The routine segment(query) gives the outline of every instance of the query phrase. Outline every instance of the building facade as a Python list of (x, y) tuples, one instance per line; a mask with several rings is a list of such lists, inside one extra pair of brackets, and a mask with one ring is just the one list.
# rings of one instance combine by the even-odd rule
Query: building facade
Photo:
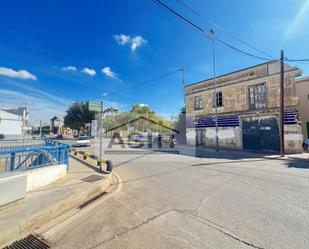
[(26, 107), (19, 107), (16, 109), (12, 109), (4, 108), (6, 109), (1, 109), (0, 122), (0, 134), (2, 134), (7, 137), (10, 138), (10, 137), (19, 138), (28, 134), (31, 130), (31, 128), (29, 124), (29, 113)]
[(22, 121), (22, 117), (16, 114), (14, 114), (2, 109), (0, 109), (0, 137), (7, 139), (13, 138), (12, 139), (21, 137), (22, 135), (22, 127), (23, 123)]
[(20, 116), (22, 121), (22, 135), (24, 136), (28, 134), (31, 130), (31, 128), (29, 124), (29, 113), (27, 109), (27, 107), (19, 107), (16, 109), (3, 109), (6, 111), (13, 114)]
[[(279, 117), (280, 97), (280, 62), (270, 62), (241, 70), (217, 77), (217, 92), (215, 97), (214, 84), (214, 80), (210, 79), (185, 86), (186, 114), (186, 135), (188, 144), (193, 145), (215, 146), (216, 137), (215, 120), (215, 103), (217, 104), (218, 116), (218, 129), (219, 147), (229, 149), (261, 151), (280, 151)], [(295, 77), (301, 76), (301, 71), (297, 68), (285, 64), (285, 105), (284, 124), (285, 132), (284, 136), (286, 153), (301, 153), (303, 139), (300, 125), (298, 121), (299, 103), (295, 87)]]
[(299, 100), (300, 120), (301, 120), (302, 130), (304, 138), (309, 138), (309, 77), (305, 77), (296, 80), (296, 90)]

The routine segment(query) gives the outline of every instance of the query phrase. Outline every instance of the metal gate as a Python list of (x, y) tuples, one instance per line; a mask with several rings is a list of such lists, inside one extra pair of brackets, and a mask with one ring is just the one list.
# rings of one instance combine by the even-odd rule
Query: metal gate
[(264, 118), (254, 119), (256, 118), (248, 119), (244, 119), (242, 123), (243, 143), (243, 149), (247, 150), (264, 151), (280, 151), (280, 145), (279, 128), (277, 120), (274, 116), (269, 118)]

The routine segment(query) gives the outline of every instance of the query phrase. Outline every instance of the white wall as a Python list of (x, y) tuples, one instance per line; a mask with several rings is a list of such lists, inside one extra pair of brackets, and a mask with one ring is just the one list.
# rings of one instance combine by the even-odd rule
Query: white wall
[[(239, 149), (239, 151), (242, 147), (241, 135), (241, 131), (239, 127), (219, 127), (218, 131), (219, 145), (221, 148), (234, 149)], [(199, 130), (205, 130), (205, 145), (207, 146), (214, 147), (215, 145), (216, 131), (214, 127), (210, 127), (212, 128), (203, 128)], [(190, 145), (195, 145), (196, 141), (196, 133), (195, 128), (188, 128), (186, 129), (186, 133), (187, 143)]]
[(9, 113), (3, 110), (0, 110), (0, 134), (4, 134), (5, 136), (9, 135), (22, 135), (22, 121), (21, 116), (16, 115), (11, 113)]
[(51, 183), (67, 175), (67, 165), (63, 164), (59, 164), (61, 165), (53, 165), (49, 166), (26, 171), (27, 177), (27, 192)]
[(67, 165), (63, 164), (59, 165), (55, 165), (19, 172), (10, 173), (5, 176), (0, 178), (0, 207), (7, 204), (23, 198), (26, 196), (26, 192), (30, 191), (35, 189), (49, 184), (60, 179), (61, 178), (67, 175)]

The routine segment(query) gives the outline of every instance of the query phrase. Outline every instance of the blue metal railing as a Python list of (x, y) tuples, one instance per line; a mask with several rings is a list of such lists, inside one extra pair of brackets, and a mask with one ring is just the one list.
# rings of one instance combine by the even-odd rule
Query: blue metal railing
[(7, 149), (30, 148), (34, 148), (43, 147), (46, 143), (46, 139), (18, 139), (14, 140), (0, 140), (0, 151), (3, 150)]
[(69, 145), (58, 143), (54, 141), (47, 139), (34, 139), (30, 140), (2, 140), (0, 144), (0, 173), (9, 172), (20, 171), (24, 171), (30, 169), (47, 166), (59, 164), (68, 164), (69, 156)]

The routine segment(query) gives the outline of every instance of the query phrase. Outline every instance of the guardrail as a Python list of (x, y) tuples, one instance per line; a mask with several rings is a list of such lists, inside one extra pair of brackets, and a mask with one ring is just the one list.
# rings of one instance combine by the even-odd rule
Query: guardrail
[(19, 171), (23, 171), (35, 168), (48, 166), (52, 165), (63, 164), (68, 164), (69, 156), (69, 150), (70, 146), (65, 144), (58, 143), (54, 141), (47, 139), (33, 139), (31, 140), (2, 140), (0, 147), (0, 173), (5, 173)]
[(0, 151), (3, 150), (11, 149), (24, 148), (34, 148), (41, 147), (45, 146), (46, 142), (46, 139), (17, 139), (15, 140), (0, 140)]
[(73, 154), (76, 159), (80, 153), (80, 156), (81, 154), (84, 161), (88, 160), (89, 158), (95, 160), (96, 160), (97, 164), (96, 166), (98, 166), (100, 171), (102, 171), (102, 166), (104, 165), (106, 166), (106, 170), (107, 172), (111, 172), (113, 168), (113, 164), (111, 160), (105, 158), (100, 160), (99, 161), (99, 157), (86, 151), (81, 151), (75, 148), (71, 149), (73, 150), (70, 150)]

